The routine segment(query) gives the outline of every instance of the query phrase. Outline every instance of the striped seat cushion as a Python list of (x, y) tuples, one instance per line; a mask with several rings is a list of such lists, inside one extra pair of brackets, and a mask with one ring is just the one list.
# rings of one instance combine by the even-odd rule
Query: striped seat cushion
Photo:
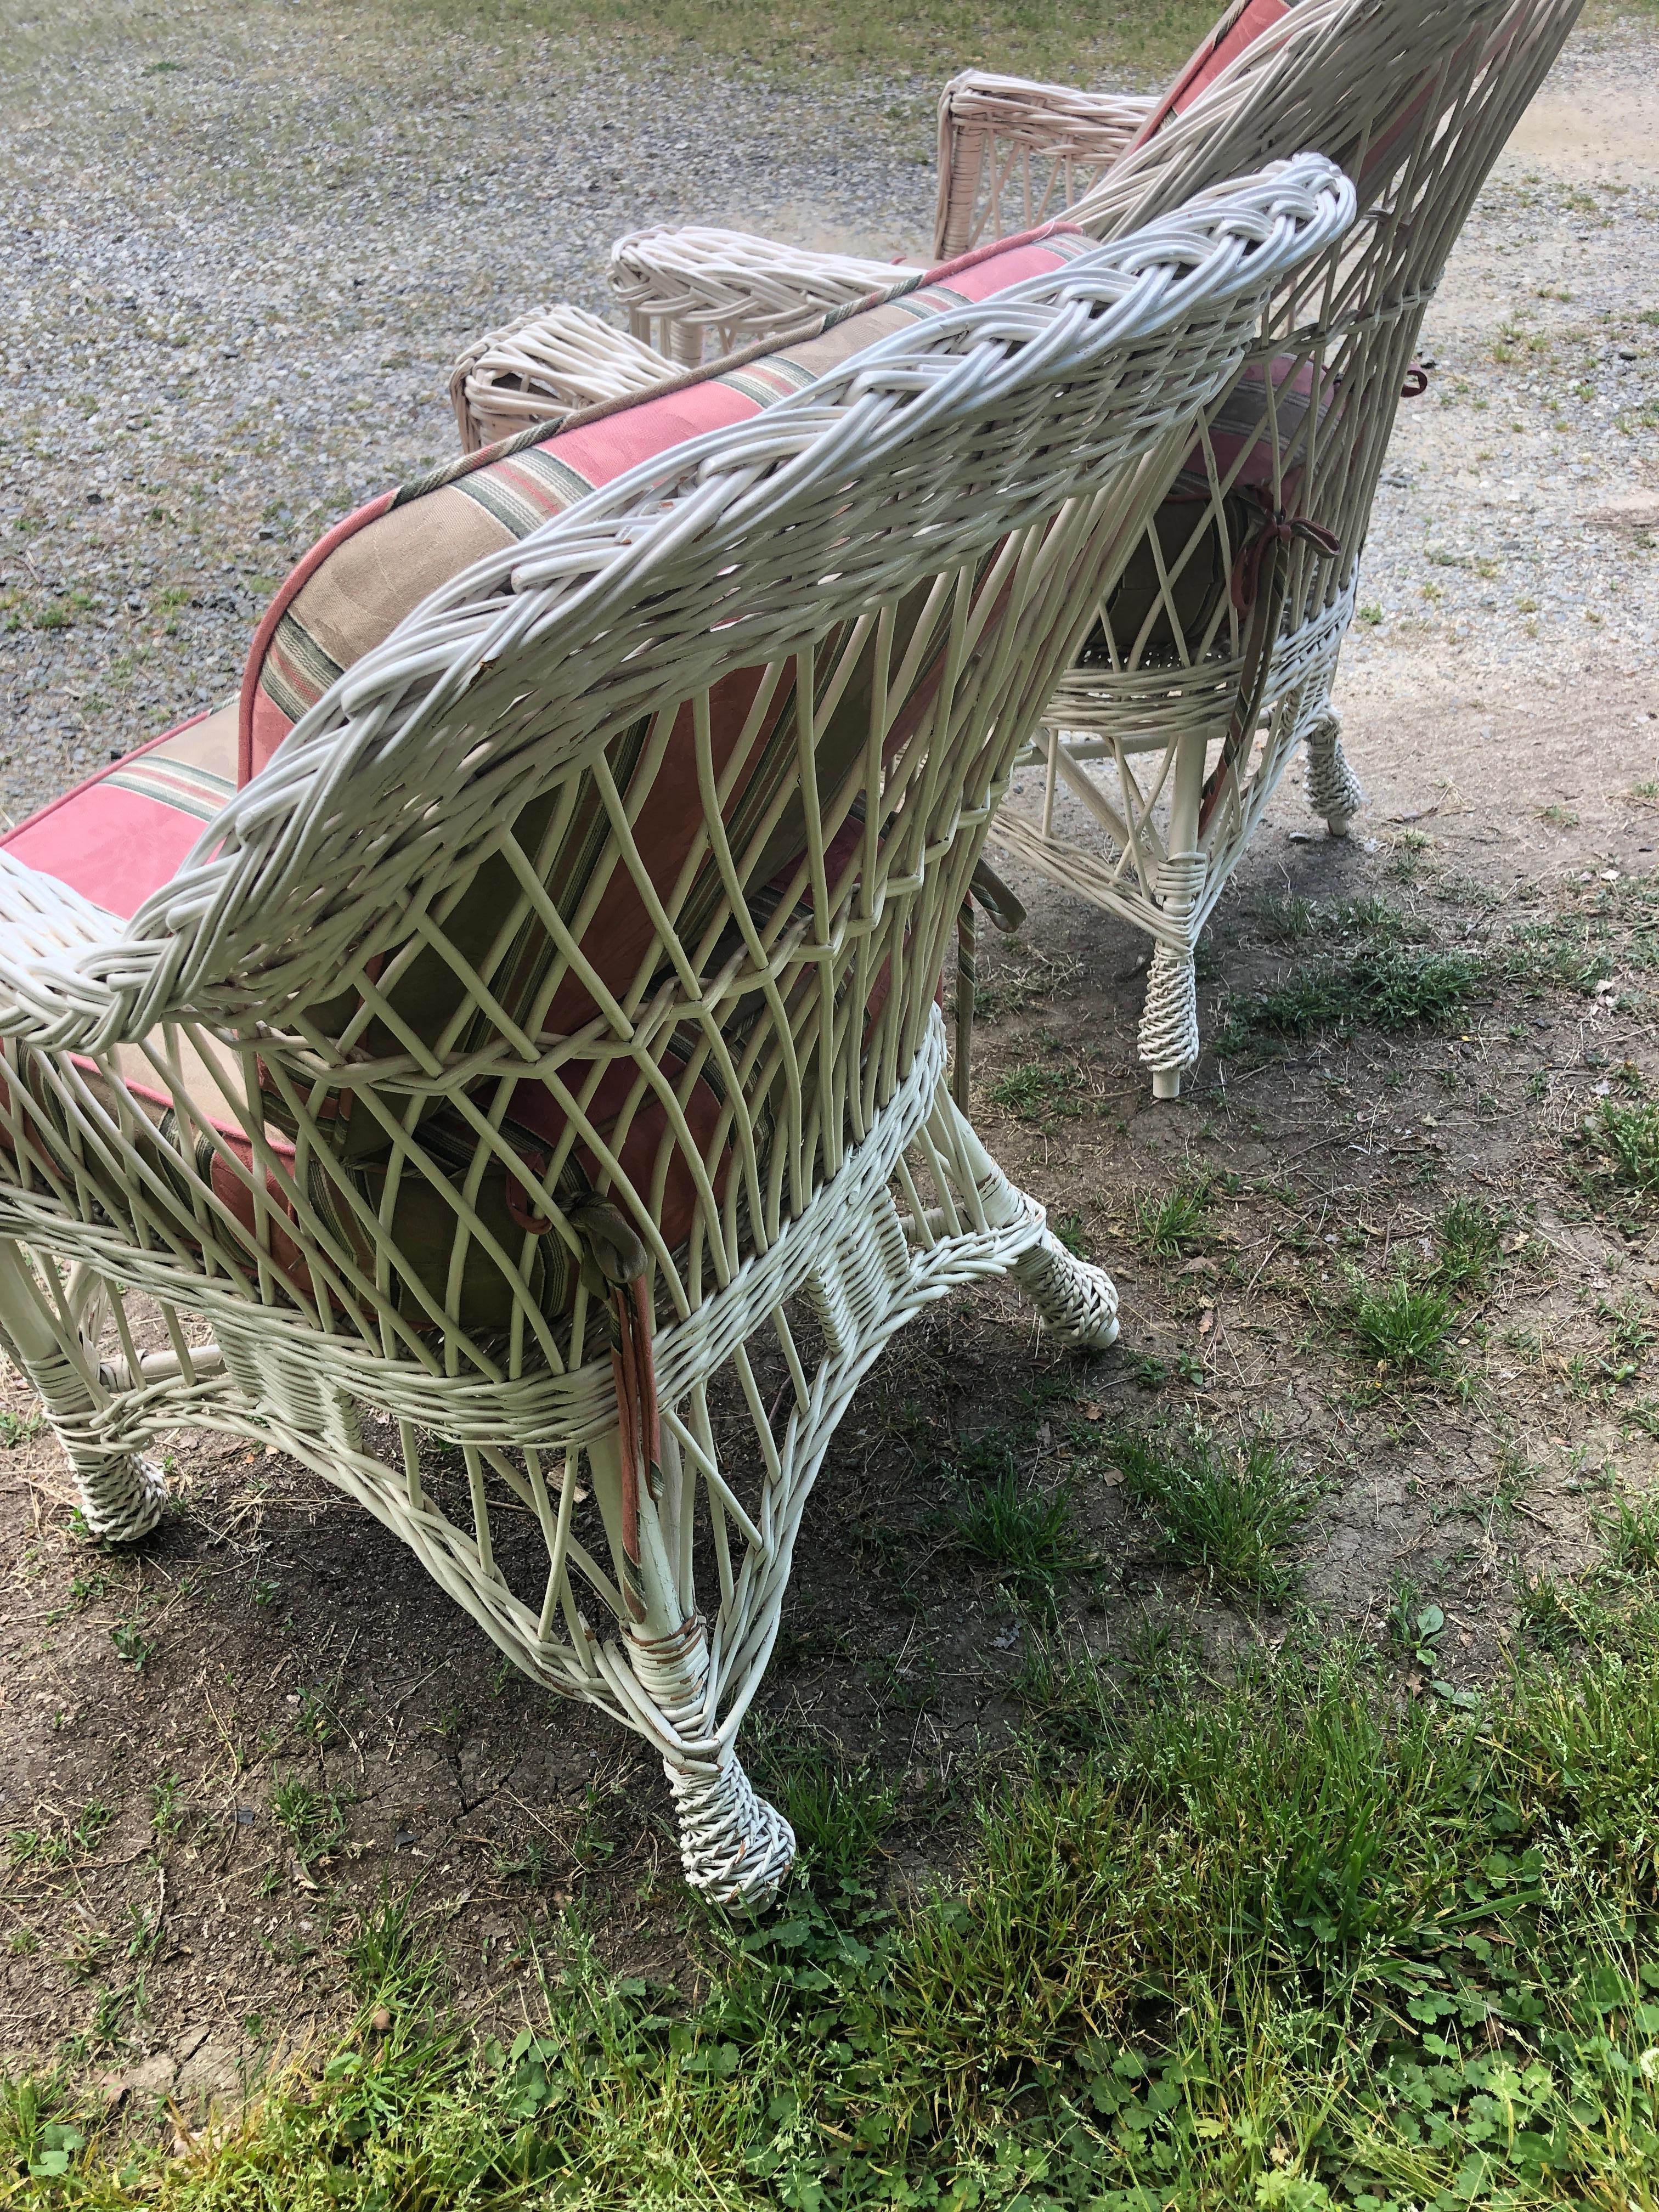
[(26, 866), (60, 880), (122, 919), (131, 918), (146, 896), (171, 878), (234, 790), (237, 778), (239, 713), (235, 702), (183, 725), (130, 753), (0, 838), (0, 846)]

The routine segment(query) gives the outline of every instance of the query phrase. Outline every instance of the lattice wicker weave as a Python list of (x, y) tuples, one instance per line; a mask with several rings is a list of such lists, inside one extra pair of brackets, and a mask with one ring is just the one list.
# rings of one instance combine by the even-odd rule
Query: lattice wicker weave
[[(925, 1304), (981, 1276), (1011, 1272), (1062, 1343), (1103, 1345), (1116, 1333), (1110, 1281), (1065, 1251), (948, 1097), (936, 987), (996, 798), (1101, 590), (1164, 492), (1199, 411), (1233, 375), (1270, 292), (1352, 222), (1352, 188), (1310, 157), (985, 303), (898, 333), (768, 413), (647, 463), (442, 588), (338, 681), (219, 818), (190, 863), (126, 925), (0, 854), (0, 1322), (69, 1451), (93, 1530), (130, 1540), (161, 1510), (151, 1442), (182, 1425), (224, 1429), (288, 1450), (383, 1520), (527, 1674), (602, 1709), (658, 1747), (673, 1783), (689, 1878), (726, 1899), (764, 1893), (788, 1866), (793, 1839), (744, 1778), (733, 1740), (769, 1658), (805, 1501), (837, 1419), (885, 1340)], [(702, 808), (673, 881), (657, 882), (634, 832), (667, 764), (695, 766)], [(602, 982), (583, 934), (617, 884), (649, 921), (629, 981)], [(731, 779), (774, 731), (787, 769), (763, 816), (734, 832)], [(538, 1156), (515, 1142), (507, 1108), (526, 1082), (558, 1098), (566, 1133)], [(398, 994), (422, 962), (450, 988), (453, 1013), (434, 1032), (401, 1019)], [(452, 1224), (435, 1269), (397, 1233), (409, 1194)], [(484, 867), (501, 893), (482, 944), (458, 920)], [(588, 825), (585, 872), (550, 877), (549, 859), (574, 820)], [(822, 734), (851, 697), (858, 739), (828, 775)], [(721, 763), (714, 736), (744, 670), (743, 726)], [(691, 1196), (672, 1249), (662, 1230), (674, 1188)], [(483, 1281), (501, 1309), (486, 1327), (467, 1308)], [(484, 1202), (504, 1175), (514, 1232)], [(351, 1168), (373, 1140), (378, 1182)], [(556, 1027), (573, 991), (591, 1012)], [(522, 987), (526, 941), (546, 955)]]
[(649, 346), (567, 302), (482, 337), (457, 361), (451, 373), (450, 392), (465, 451), (472, 452), (524, 428), (527, 423), (648, 390), (675, 372), (675, 364)]
[[(1308, 146), (1338, 161), (1359, 182), (1364, 228), (1344, 246), (1322, 289), (1307, 281), (1273, 312), (1252, 390), (1237, 394), (1238, 430), (1258, 434), (1273, 449), (1263, 503), (1322, 523), (1342, 549), (1335, 559), (1304, 538), (1271, 564), (1280, 625), (1265, 671), (1254, 655), (1249, 611), (1224, 604), (1182, 610), (1176, 585), (1218, 544), (1232, 559), (1246, 515), (1224, 510), (1243, 451), (1196, 456), (1200, 489), (1186, 539), (1146, 549), (1165, 589), (1143, 628), (1103, 617), (1089, 664), (1068, 672), (1046, 715), (1039, 817), (1014, 805), (1000, 811), (992, 839), (1075, 893), (1152, 933), (1156, 947), (1139, 1043), (1159, 1095), (1174, 1095), (1199, 1048), (1192, 957), (1197, 937), (1297, 745), (1307, 746), (1309, 800), (1339, 836), (1363, 801), (1329, 702), (1377, 477), (1426, 307), (1476, 191), (1580, 11), (1572, 0), (1304, 0), (1145, 144), (1133, 145), (1147, 105), (969, 71), (942, 95), (936, 249), (943, 257), (1062, 214), (1098, 238), (1119, 236), (1224, 178)], [(790, 292), (805, 314), (839, 276), (806, 252), (731, 233), (724, 264), (711, 232), (688, 252), (674, 234), (655, 230), (617, 243), (612, 279), (637, 328), (653, 327), (665, 352), (691, 359), (710, 333), (727, 345), (785, 321)], [(1268, 384), (1286, 393), (1300, 373), (1326, 400), (1292, 427)]]

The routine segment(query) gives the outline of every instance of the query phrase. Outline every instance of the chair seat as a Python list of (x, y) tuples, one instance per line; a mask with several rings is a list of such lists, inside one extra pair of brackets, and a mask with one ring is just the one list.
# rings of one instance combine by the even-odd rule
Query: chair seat
[(170, 880), (237, 787), (238, 707), (234, 702), (179, 726), (121, 758), (45, 807), (0, 839), (0, 847), (27, 866), (57, 878), (121, 919), (131, 919), (146, 897)]

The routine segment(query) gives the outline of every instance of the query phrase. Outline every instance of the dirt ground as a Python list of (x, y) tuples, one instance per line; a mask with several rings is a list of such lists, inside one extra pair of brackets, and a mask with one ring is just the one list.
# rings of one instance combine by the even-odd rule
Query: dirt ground
[[(1654, 1484), (1656, 1239), (1584, 1183), (1575, 1132), (1599, 1102), (1659, 1085), (1651, 970), (1659, 963), (1659, 683), (1650, 636), (1659, 488), (1651, 428), (1622, 449), (1625, 491), (1656, 496), (1596, 522), (1612, 494), (1583, 488), (1567, 564), (1631, 578), (1621, 623), (1577, 624), (1419, 598), (1398, 527), (1384, 547), (1382, 616), (1349, 657), (1338, 699), (1370, 805), (1346, 842), (1316, 835), (1290, 781), (1218, 913), (1200, 969), (1203, 1027), (1322, 956), (1322, 915), (1376, 897), (1424, 945), (1475, 951), (1491, 979), (1452, 1027), (1309, 1036), (1267, 1058), (1206, 1056), (1179, 1102), (1156, 1104), (1132, 1051), (1146, 951), (1133, 933), (1030, 881), (1029, 928), (985, 957), (975, 1118), (999, 1158), (1118, 1279), (1122, 1342), (1091, 1363), (1054, 1358), (1012, 1292), (987, 1288), (934, 1310), (896, 1340), (845, 1423), (810, 1509), (761, 1733), (872, 1760), (899, 1792), (889, 1848), (895, 1880), (946, 1866), (979, 1776), (1026, 1716), (1027, 1631), (992, 1569), (977, 1569), (942, 1525), (965, 1449), (996, 1431), (1034, 1482), (1068, 1496), (1083, 1567), (1064, 1585), (1063, 1631), (1116, 1662), (1127, 1692), (1158, 1653), (1195, 1643), (1213, 1662), (1302, 1618), (1382, 1641), (1401, 1588), (1444, 1613), (1431, 1670), (1455, 1692), (1491, 1676), (1520, 1628), (1528, 1582), (1579, 1574), (1601, 1558), (1612, 1498)], [(99, 1552), (75, 1535), (68, 1480), (13, 1377), (0, 1456), (0, 2051), (198, 2103), (325, 2034), (349, 2005), (340, 1948), (366, 1904), (411, 1886), (479, 2016), (507, 2019), (573, 1916), (618, 1967), (673, 1971), (684, 1908), (664, 1785), (650, 1759), (592, 1715), (551, 1706), (498, 1659), (389, 1535), (284, 1460), (214, 1439), (176, 1442), (172, 1513), (135, 1553)], [(1188, 1416), (1224, 1431), (1265, 1421), (1320, 1489), (1297, 1541), (1296, 1612), (1226, 1606), (1177, 1567), (1088, 1437)], [(1374, 1282), (1424, 1248), (1449, 1200), (1478, 1194), (1504, 1217), (1506, 1250), (1437, 1378), (1407, 1386), (1362, 1355), (1345, 1320), (1351, 1268)], [(1494, 375), (1492, 346), (1548, 252), (1580, 270), (1581, 306), (1620, 254), (1616, 220), (1587, 244), (1544, 190), (1538, 252), (1517, 274), (1498, 216), (1462, 253), (1431, 324), (1448, 387)], [(1541, 102), (1499, 180), (1514, 195), (1539, 177), (1560, 197), (1613, 160), (1632, 194), (1659, 189), (1659, 95), (1621, 79), (1620, 132), (1586, 150), (1594, 57)], [(1402, 422), (1398, 490), (1484, 526), (1478, 425), (1455, 407)], [(1176, 1256), (1149, 1254), (1136, 1205), (1203, 1178), (1208, 1203)], [(1036, 1063), (1076, 1079), (1022, 1115), (1010, 1077)], [(1545, 449), (1508, 463), (1545, 499), (1568, 481)], [(1407, 1655), (1401, 1693), (1433, 1693)]]

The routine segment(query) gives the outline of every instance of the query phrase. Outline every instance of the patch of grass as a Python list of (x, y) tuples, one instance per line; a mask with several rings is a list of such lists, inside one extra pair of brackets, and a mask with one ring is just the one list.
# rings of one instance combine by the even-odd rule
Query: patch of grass
[(1458, 1317), (1450, 1291), (1418, 1279), (1402, 1267), (1379, 1286), (1370, 1285), (1355, 1272), (1352, 1277), (1346, 1310), (1346, 1323), (1360, 1348), (1381, 1367), (1404, 1374), (1438, 1373), (1444, 1366), (1446, 1341)]
[(1433, 1267), (1436, 1284), (1451, 1293), (1465, 1296), (1479, 1296), (1486, 1291), (1502, 1254), (1502, 1242), (1510, 1219), (1479, 1198), (1459, 1198), (1449, 1203), (1437, 1227), (1437, 1255)]
[(878, 1851), (895, 1817), (898, 1801), (897, 1787), (884, 1780), (872, 1762), (850, 1760), (838, 1747), (774, 1736), (766, 1741), (755, 1762), (758, 1782), (790, 1823), (810, 1870), (836, 1883), (859, 1876)]
[(643, 2203), (802, 2208), (877, 2205), (1202, 2212), (1404, 2212), (1407, 2205), (1637, 2206), (1659, 2192), (1659, 2087), (1642, 2063), (1659, 2029), (1659, 1929), (1646, 1854), (1628, 1845), (1659, 1826), (1659, 1615), (1603, 1620), (1577, 1674), (1530, 1657), (1485, 1701), (1478, 1723), (1449, 1705), (1381, 1695), (1358, 1652), (1310, 1646), (1243, 1665), (1235, 1680), (1162, 1692), (1077, 1760), (1038, 1769), (1008, 1761), (969, 1813), (961, 1881), (883, 1907), (856, 1881), (819, 1897), (796, 1885), (769, 1917), (703, 1919), (695, 2002), (636, 1974), (608, 1976), (568, 1923), (510, 2045), (475, 2038), (446, 2006), (385, 2005), (313, 2069), (278, 2075), (239, 2117), (178, 2155), (149, 2146), (94, 2098), (76, 2103), (62, 2076), (10, 2084), (0, 2103), (0, 2164), (15, 2212), (281, 2204), (559, 2203), (606, 2212)]
[(276, 1822), (286, 1832), (295, 1857), (306, 1868), (337, 1848), (345, 1837), (345, 1815), (339, 1798), (332, 1792), (317, 1790), (295, 1777), (275, 1784), (271, 1793), (270, 1808)]
[(1143, 1193), (1137, 1195), (1133, 1207), (1134, 1240), (1149, 1256), (1165, 1260), (1182, 1256), (1189, 1245), (1201, 1239), (1203, 1221), (1212, 1200), (1213, 1185), (1211, 1177), (1200, 1174), (1186, 1176), (1164, 1194)]
[(1256, 1595), (1270, 1604), (1281, 1604), (1296, 1585), (1297, 1570), (1276, 1556), (1307, 1516), (1316, 1488), (1297, 1474), (1288, 1453), (1261, 1431), (1233, 1441), (1197, 1427), (1186, 1431), (1121, 1435), (1112, 1445), (1129, 1497), (1156, 1523), (1176, 1561), (1200, 1575), (1220, 1594)]
[(1648, 1198), (1659, 1189), (1659, 1101), (1638, 1099), (1627, 1103), (1608, 1098), (1601, 1101), (1597, 1113), (1584, 1123), (1581, 1139), (1592, 1160), (1591, 1174), (1598, 1180), (1616, 1184)]
[(431, 1940), (431, 1930), (422, 1929), (415, 1915), (411, 1899), (384, 1895), (364, 1914), (344, 1947), (344, 1959), (353, 1989), (365, 2007), (396, 2003), (401, 2008), (423, 2002), (432, 1996), (441, 1978), (440, 1953)]
[(1071, 1498), (1065, 1489), (1044, 1494), (1019, 1470), (1012, 1448), (1003, 1440), (979, 1439), (965, 1451), (958, 1468), (972, 1482), (962, 1500), (945, 1513), (945, 1524), (960, 1548), (991, 1568), (1015, 1595), (1030, 1599), (1050, 1601), (1054, 1583), (1062, 1575), (1091, 1564), (1091, 1556), (1079, 1547), (1072, 1526)]
[(1084, 1111), (1081, 1073), (1073, 1066), (1032, 1063), (1014, 1069), (992, 1086), (989, 1095), (992, 1103), (1003, 1107), (1022, 1119), (1036, 1121), (1052, 1115), (1065, 1118), (1074, 1117)]
[(420, 25), (434, 21), (487, 46), (514, 33), (562, 37), (581, 29), (621, 36), (635, 46), (690, 46), (746, 67), (780, 68), (795, 76), (815, 65), (843, 74), (918, 72), (931, 80), (969, 64), (1075, 83), (1092, 82), (1103, 69), (1138, 78), (1162, 79), (1186, 58), (1214, 18), (1211, 0), (1146, 0), (1104, 16), (1069, 0), (1036, 9), (1018, 0), (969, 0), (965, 8), (929, 0), (898, 13), (861, 0), (807, 0), (787, 16), (755, 0), (711, 9), (699, 0), (653, 0), (648, 9), (622, 0), (396, 0), (399, 11)]
[(1480, 960), (1464, 951), (1424, 951), (1385, 945), (1344, 961), (1331, 959), (1311, 963), (1273, 989), (1231, 1006), (1226, 1030), (1216, 1048), (1224, 1056), (1247, 1049), (1252, 1042), (1272, 1037), (1304, 1037), (1328, 1029), (1345, 1032), (1365, 1025), (1388, 1032), (1443, 1024), (1460, 1018), (1482, 986), (1486, 973)]
[(1596, 1525), (1602, 1537), (1607, 1563), (1616, 1571), (1632, 1574), (1650, 1574), (1659, 1571), (1659, 1497), (1632, 1498), (1621, 1492), (1614, 1496), (1613, 1515), (1597, 1516)]

